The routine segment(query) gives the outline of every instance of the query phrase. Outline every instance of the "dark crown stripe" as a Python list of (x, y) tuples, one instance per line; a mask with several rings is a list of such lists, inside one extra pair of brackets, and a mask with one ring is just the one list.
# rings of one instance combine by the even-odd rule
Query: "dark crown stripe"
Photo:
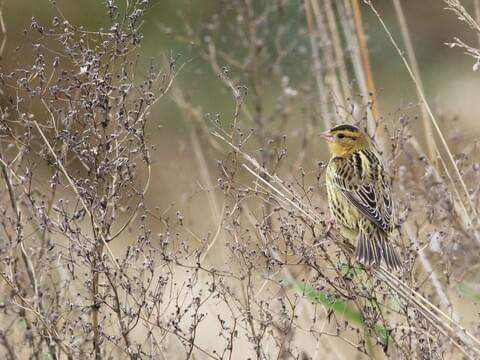
[(352, 125), (347, 124), (343, 124), (341, 125), (335, 126), (335, 127), (331, 129), (331, 131), (335, 131), (348, 130), (352, 132), (358, 132), (359, 130), (358, 128)]

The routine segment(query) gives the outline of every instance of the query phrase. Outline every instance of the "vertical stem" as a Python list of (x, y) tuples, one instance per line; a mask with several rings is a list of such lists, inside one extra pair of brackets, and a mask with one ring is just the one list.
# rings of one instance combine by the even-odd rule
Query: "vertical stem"
[[(438, 277), (437, 273), (434, 268), (431, 264), (423, 249), (418, 251), (420, 262), (426, 275), (429, 279), (436, 293), (441, 305), (442, 305), (448, 310), (450, 310), (453, 320), (457, 322), (459, 321), (459, 317), (455, 309), (450, 301), (446, 292), (443, 287), (443, 285)], [(404, 227), (406, 230), (407, 235), (410, 241), (414, 244), (416, 248), (421, 249), (418, 239), (413, 230), (410, 224), (406, 223)]]
[(320, 59), (317, 35), (316, 31), (314, 27), (314, 23), (311, 6), (309, 0), (304, 0), (304, 4), (305, 12), (309, 34), (310, 46), (311, 46), (314, 70), (319, 100), (320, 111), (325, 128), (330, 128), (332, 124), (327, 108), (327, 101), (326, 90), (324, 86), (322, 75), (323, 69)]
[(368, 92), (368, 96), (374, 97), (371, 106), (372, 117), (368, 122), (367, 126), (370, 134), (374, 134), (377, 144), (382, 152), (385, 150), (384, 137), (384, 129), (379, 126), (379, 115), (377, 103), (375, 100), (376, 92), (374, 80), (369, 57), (366, 39), (364, 31), (359, 0), (352, 0), (351, 5), (352, 3), (353, 16), (359, 48), (363, 70), (366, 80), (366, 84)]
[[(418, 98), (421, 99), (420, 91), (424, 91), (422, 79), (421, 80), (418, 64), (408, 28), (408, 27), (401, 3), (399, 0), (392, 0), (399, 23), (403, 40), (406, 50), (406, 54), (409, 62), (412, 68), (413, 73), (417, 79), (418, 85), (416, 88)], [(421, 103), (420, 108), (425, 135), (425, 138), (427, 146), (427, 151), (430, 161), (437, 171), (438, 171), (435, 148), (435, 141), (433, 135), (432, 126), (424, 103)]]
[[(207, 248), (200, 258), (202, 263), (219, 237), (223, 238), (221, 239), (223, 244), (227, 242), (222, 229), (222, 223), (224, 219), (225, 205), (223, 205), (221, 210), (218, 204), (215, 195), (211, 189), (208, 193), (207, 201), (212, 220), (212, 224), (218, 223), (217, 230), (213, 233), (215, 234)], [(198, 166), (203, 186), (209, 189), (213, 188), (213, 181), (209, 172), (208, 164), (203, 151), (196, 128), (193, 128), (190, 133), (191, 142), (193, 150)], [(225, 256), (223, 248), (218, 248), (216, 255), (217, 259), (224, 262)]]
[[(92, 273), (92, 318), (93, 340), (94, 350), (95, 356), (95, 360), (101, 360), (100, 335), (100, 330), (98, 318), (100, 305), (99, 300), (99, 272), (97, 268), (99, 260), (101, 261), (103, 254), (103, 244), (101, 243), (95, 246), (95, 251), (91, 269)], [(96, 236), (93, 237), (96, 239)], [(95, 226), (94, 231), (95, 233)]]
[[(474, 0), (474, 6), (475, 16), (475, 20), (479, 25), (480, 23), (480, 0)], [(477, 32), (477, 36), (479, 44), (480, 47), (480, 32)]]
[(343, 93), (343, 97), (351, 99), (352, 95), (350, 90), (348, 77), (348, 73), (346, 65), (340, 37), (335, 16), (335, 14), (332, 3), (332, 0), (325, 0), (325, 9), (327, 17), (327, 21), (329, 29), (331, 36), (333, 48), (336, 60), (338, 67), (340, 79), (340, 83), (342, 87)]
[[(472, 200), (466, 184), (443, 134), (422, 89), (419, 87), (418, 80), (409, 64), (382, 18), (370, 0), (365, 0), (368, 5), (381, 24), (391, 42), (405, 66), (409, 75), (416, 87), (423, 105), (424, 104), (429, 117), (438, 136), (441, 144), (447, 155), (449, 162), (453, 168), (455, 174), (462, 187), (464, 194), (467, 199), (468, 204), (473, 215), (473, 218), (465, 211), (465, 216), (468, 222), (474, 231), (476, 240), (480, 242), (477, 229), (475, 228), (473, 220), (474, 219), (477, 224), (480, 224), (480, 222), (477, 210)], [(449, 178), (453, 188), (457, 193), (456, 184), (447, 166), (444, 166), (446, 174)], [(464, 205), (461, 201), (461, 206), (464, 207)], [(435, 153), (439, 153), (438, 148)], [(443, 161), (441, 157), (438, 158)]]
[[(11, 207), (15, 215), (15, 239), (20, 248), (22, 257), (28, 276), (30, 282), (35, 295), (35, 309), (40, 308), (40, 301), (36, 276), (35, 274), (35, 270), (30, 257), (27, 253), (24, 244), (22, 213), (17, 203), (17, 200), (14, 188), (11, 181), (8, 168), (5, 163), (1, 160), (0, 165), (2, 173), (9, 196)], [(0, 158), (4, 159), (3, 151), (0, 147)]]
[(0, 45), (0, 59), (2, 58), (5, 48), (7, 40), (7, 33), (5, 24), (3, 16), (3, 12), (1, 8), (0, 9), (0, 29), (3, 36), (3, 38)]
[[(346, 47), (349, 51), (350, 61), (351, 61), (359, 92), (365, 97), (368, 98), (368, 91), (365, 76), (363, 70), (358, 41), (356, 40), (355, 29), (355, 25), (353, 21), (353, 17), (350, 0), (345, 0), (342, 2), (340, 1), (334, 2), (335, 5), (339, 14), (340, 24), (342, 28), (346, 44), (348, 45)], [(371, 111), (367, 111), (367, 116), (373, 119)], [(356, 102), (354, 98), (352, 100)]]
[(321, 40), (327, 39), (329, 41), (320, 41), (323, 46), (324, 61), (326, 65), (325, 72), (325, 82), (329, 89), (335, 103), (335, 104), (339, 103), (343, 106), (344, 102), (341, 93), (340, 86), (336, 72), (336, 68), (332, 48), (333, 46), (328, 42), (331, 42), (331, 35), (328, 30), (323, 12), (319, 5), (320, 0), (311, 0), (310, 3), (314, 14), (317, 27), (317, 33)]

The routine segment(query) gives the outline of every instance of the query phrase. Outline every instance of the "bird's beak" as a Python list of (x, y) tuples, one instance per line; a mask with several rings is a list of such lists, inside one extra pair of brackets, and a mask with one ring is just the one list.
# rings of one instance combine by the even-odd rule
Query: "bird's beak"
[(320, 133), (319, 137), (320, 136), (323, 139), (330, 142), (330, 141), (334, 141), (332, 140), (334, 139), (332, 134), (331, 134), (330, 130), (327, 130), (327, 131)]

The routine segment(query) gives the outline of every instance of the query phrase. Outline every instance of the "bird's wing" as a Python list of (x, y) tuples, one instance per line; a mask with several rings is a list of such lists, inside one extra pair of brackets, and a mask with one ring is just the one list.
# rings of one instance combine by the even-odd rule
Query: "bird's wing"
[(392, 216), (392, 204), (390, 188), (385, 178), (383, 166), (380, 160), (377, 156), (370, 152), (366, 154), (368, 156), (361, 156), (358, 152), (346, 157), (340, 157), (332, 159), (334, 163), (335, 171), (330, 172), (333, 183), (349, 202), (354, 206), (364, 215), (381, 229), (386, 230), (390, 227)]

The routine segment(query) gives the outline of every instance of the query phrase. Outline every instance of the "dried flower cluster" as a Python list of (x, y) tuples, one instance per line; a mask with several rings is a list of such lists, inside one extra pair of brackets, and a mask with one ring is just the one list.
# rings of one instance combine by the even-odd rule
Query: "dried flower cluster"
[[(365, 357), (403, 359), (444, 359), (480, 357), (479, 318), (471, 316), (475, 291), (480, 226), (477, 215), (480, 173), (476, 146), (448, 148), (449, 142), (462, 134), (452, 132), (446, 140), (440, 133), (435, 160), (423, 153), (416, 136), (409, 131), (416, 109), (402, 109), (386, 117), (379, 117), (365, 45), (358, 1), (307, 0), (293, 5), (287, 1), (218, 1), (218, 12), (193, 28), (186, 17), (184, 34), (160, 25), (162, 31), (180, 42), (193, 43), (201, 60), (222, 85), (229, 107), (210, 115), (195, 98), (195, 88), (176, 80), (179, 59), (173, 57), (140, 70), (137, 60), (142, 44), (142, 25), (150, 4), (145, 0), (127, 1), (120, 6), (109, 0), (105, 8), (111, 24), (95, 32), (71, 24), (57, 7), (58, 14), (48, 26), (33, 18), (27, 34), (33, 34), (33, 61), (0, 76), (4, 91), (0, 123), (0, 162), (2, 182), (0, 209), (0, 347), (9, 359), (31, 358), (232, 359), (316, 359)], [(402, 273), (393, 274), (383, 269), (365, 269), (351, 259), (352, 245), (331, 229), (323, 180), (326, 158), (317, 144), (318, 129), (339, 122), (358, 123), (375, 135), (392, 175), (399, 230), (397, 243), (405, 263)], [(148, 197), (156, 183), (150, 177), (156, 156), (147, 133), (155, 108), (168, 95), (190, 126), (192, 156), (200, 170), (196, 182), (205, 198), (200, 215), (176, 205), (163, 210), (150, 205)], [(206, 223), (211, 230), (200, 235), (196, 229)]]

